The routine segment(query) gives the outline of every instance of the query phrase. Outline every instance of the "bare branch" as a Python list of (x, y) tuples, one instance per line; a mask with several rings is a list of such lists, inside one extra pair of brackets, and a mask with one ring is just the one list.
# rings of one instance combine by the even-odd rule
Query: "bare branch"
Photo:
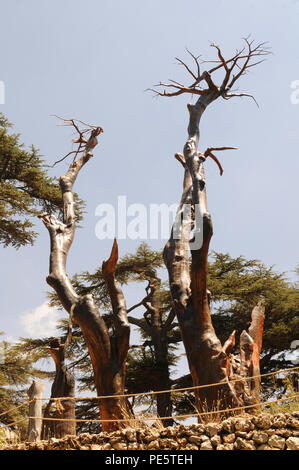
[(232, 98), (235, 97), (248, 97), (252, 99), (258, 107), (259, 107), (258, 103), (253, 95), (245, 93), (224, 93), (226, 94), (222, 96), (223, 98), (223, 99), (227, 100)]
[[(88, 146), (89, 151), (96, 146), (98, 142), (96, 138), (99, 135), (103, 132), (102, 128), (98, 126), (87, 124), (82, 121), (74, 119), (66, 119), (56, 115), (53, 115), (64, 122), (63, 123), (62, 126), (69, 126), (73, 127), (78, 135), (78, 137), (71, 142), (79, 145), (76, 150), (72, 151), (67, 154), (62, 158), (56, 161), (52, 166), (53, 167), (58, 163), (66, 159), (70, 154), (75, 154), (73, 161), (75, 161), (78, 154), (84, 152)], [(76, 122), (80, 123), (88, 127), (80, 131), (80, 129)], [(88, 132), (91, 131), (90, 139), (89, 137), (88, 141), (83, 135)], [(90, 141), (94, 138), (94, 142)]]
[(196, 76), (188, 66), (180, 59), (176, 57), (175, 59), (177, 60), (179, 64), (186, 68), (186, 69), (192, 77), (196, 80), (197, 78)]
[[(176, 57), (178, 64), (184, 67), (194, 81), (188, 87), (170, 78), (169, 83), (160, 83), (156, 85), (154, 89), (148, 89), (158, 96), (171, 97), (178, 96), (184, 93), (199, 95), (206, 95), (216, 91), (219, 92), (217, 97), (221, 96), (226, 99), (237, 96), (252, 96), (245, 93), (240, 94), (230, 93), (229, 92), (234, 84), (242, 75), (246, 74), (247, 70), (263, 62), (266, 59), (252, 60), (258, 58), (271, 54), (266, 42), (259, 43), (255, 45), (253, 40), (250, 41), (249, 38), (243, 38), (245, 45), (242, 49), (236, 51), (234, 55), (228, 59), (225, 59), (220, 47), (212, 42), (211, 46), (217, 51), (218, 60), (202, 61), (202, 63), (209, 62), (216, 63), (217, 65), (201, 73), (198, 58), (187, 49), (188, 54), (192, 57), (195, 63), (196, 67), (195, 71), (190, 67), (181, 59)], [(220, 86), (217, 86), (212, 79), (212, 74), (223, 68), (225, 73)], [(204, 88), (199, 85), (203, 81), (207, 82), (208, 87)], [(167, 91), (167, 88), (172, 88), (174, 91)], [(163, 91), (156, 90), (163, 86)], [(234, 74), (235, 70), (238, 73)]]
[(224, 174), (223, 173), (223, 169), (219, 161), (216, 156), (211, 152), (216, 151), (222, 151), (231, 149), (236, 150), (238, 149), (235, 147), (220, 147), (214, 148), (216, 147), (210, 147), (209, 149), (208, 147), (204, 153), (205, 154), (198, 153), (199, 155), (200, 156), (205, 158), (210, 157), (215, 161), (220, 171), (220, 175)]
[(186, 163), (184, 155), (180, 153), (176, 153), (174, 156), (182, 165), (185, 169), (186, 166)]

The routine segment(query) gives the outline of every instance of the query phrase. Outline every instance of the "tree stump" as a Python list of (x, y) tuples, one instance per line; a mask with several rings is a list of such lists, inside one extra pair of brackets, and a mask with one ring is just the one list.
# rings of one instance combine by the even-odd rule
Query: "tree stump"
[(28, 428), (28, 439), (31, 443), (40, 440), (41, 435), (42, 423), (42, 402), (41, 398), (42, 398), (45, 386), (44, 382), (33, 380), (32, 384), (28, 390), (28, 394), (30, 402), (29, 405), (29, 416), (30, 416)]

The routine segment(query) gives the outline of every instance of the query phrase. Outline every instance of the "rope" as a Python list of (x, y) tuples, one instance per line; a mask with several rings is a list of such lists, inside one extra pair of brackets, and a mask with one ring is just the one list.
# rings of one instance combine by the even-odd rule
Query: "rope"
[(6, 425), (2, 426), (2, 428), (12, 426), (21, 422), (27, 419), (41, 419), (47, 421), (53, 421), (76, 422), (86, 422), (105, 423), (118, 422), (139, 421), (141, 422), (157, 420), (178, 419), (185, 419), (198, 416), (197, 417), (228, 412), (233, 412), (263, 406), (269, 405), (274, 403), (286, 401), (294, 399), (299, 398), (299, 393), (288, 397), (255, 404), (242, 406), (243, 407), (230, 408), (199, 413), (190, 414), (174, 416), (162, 417), (136, 418), (131, 417), (122, 419), (93, 419), (51, 418), (32, 417), (30, 416)]
[(93, 397), (68, 397), (46, 398), (37, 398), (29, 400), (22, 404), (7, 411), (1, 413), (0, 416), (11, 413), (11, 412), (24, 406), (34, 401), (40, 400), (45, 401), (49, 400), (54, 401), (70, 400), (75, 401), (93, 400), (117, 398), (122, 398), (138, 396), (155, 395), (167, 393), (175, 393), (183, 391), (193, 390), (207, 388), (216, 386), (223, 385), (230, 383), (239, 382), (245, 380), (252, 380), (258, 378), (275, 375), (282, 373), (293, 371), (299, 369), (299, 366), (295, 366), (295, 367), (263, 374), (261, 374), (250, 377), (239, 378), (230, 380), (226, 382), (221, 382), (210, 384), (167, 390), (148, 392), (137, 393), (116, 395), (109, 395)]
[(0, 416), (2, 416), (6, 414), (10, 413), (26, 405), (31, 403), (32, 402), (36, 400), (34, 399), (30, 400), (29, 400), (20, 405), (17, 406), (7, 411), (0, 413)]
[(242, 377), (223, 382), (189, 387), (183, 388), (166, 390), (149, 392), (136, 393), (116, 395), (110, 395), (91, 397), (70, 397), (48, 398), (36, 398), (36, 400), (44, 400), (42, 401), (51, 400), (55, 401), (60, 400), (66, 400), (81, 401), (93, 399), (97, 399), (124, 398), (137, 396), (154, 395), (162, 394), (167, 393), (175, 393), (183, 391), (199, 389), (228, 384), (236, 382), (240, 382), (244, 380), (252, 380), (256, 378), (269, 376), (276, 375), (280, 373), (287, 372), (299, 369), (299, 365), (295, 367), (291, 368), (268, 373), (260, 375), (256, 375), (251, 377)]

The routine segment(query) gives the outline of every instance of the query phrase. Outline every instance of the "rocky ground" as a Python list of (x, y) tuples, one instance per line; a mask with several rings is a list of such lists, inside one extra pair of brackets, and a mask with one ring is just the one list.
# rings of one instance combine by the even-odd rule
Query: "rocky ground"
[(111, 433), (90, 434), (84, 433), (77, 436), (67, 436), (62, 439), (50, 438), (49, 440), (32, 443), (27, 442), (5, 446), (0, 450), (161, 450), (287, 450), (299, 450), (299, 412), (294, 412), (290, 414), (280, 414), (272, 415), (264, 413), (253, 416), (231, 417), (219, 423), (195, 424), (189, 426), (181, 425), (160, 429), (150, 426), (144, 429), (128, 428)]

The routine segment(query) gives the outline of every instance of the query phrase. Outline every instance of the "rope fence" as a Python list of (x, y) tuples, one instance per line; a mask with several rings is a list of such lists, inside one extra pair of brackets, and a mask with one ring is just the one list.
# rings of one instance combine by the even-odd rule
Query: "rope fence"
[[(294, 371), (299, 369), (299, 365), (295, 367), (257, 375), (247, 378), (248, 377), (233, 379), (229, 381), (190, 387), (150, 392), (115, 395), (110, 395), (91, 397), (69, 397), (47, 398), (42, 398), (40, 397), (29, 400), (20, 405), (1, 413), (0, 417), (39, 400), (46, 401), (58, 401), (69, 400), (76, 401), (124, 398), (140, 396), (156, 395), (166, 393), (176, 393), (186, 391), (213, 387), (230, 383), (254, 380), (256, 378), (267, 377)], [(173, 419), (184, 419), (211, 415), (215, 414), (239, 411), (270, 405), (276, 403), (299, 399), (299, 393), (286, 397), (259, 403), (237, 407), (215, 410), (204, 412), (198, 412), (190, 414), (162, 417), (132, 417), (120, 419), (83, 419), (39, 417), (44, 421), (58, 421), (81, 422), (107, 423), (112, 422), (149, 421)], [(10, 427), (29, 419), (36, 419), (36, 417), (27, 416), (12, 423), (0, 426), (3, 428)]]
[[(287, 397), (260, 403), (238, 407), (230, 408), (199, 413), (199, 412), (190, 414), (170, 416), (166, 417), (150, 417), (136, 418), (132, 417), (121, 419), (83, 419), (61, 418), (37, 418), (46, 421), (81, 422), (108, 423), (115, 422), (121, 422), (140, 421), (140, 422), (173, 419), (185, 419), (193, 417), (197, 417), (206, 416), (213, 414), (220, 414), (222, 413), (239, 411), (252, 408), (269, 405), (275, 403), (287, 401), (299, 398), (299, 392), (297, 394)], [(30, 419), (36, 419), (36, 417), (25, 417), (13, 423), (1, 426), (2, 428), (11, 426), (19, 423), (25, 420)]]

